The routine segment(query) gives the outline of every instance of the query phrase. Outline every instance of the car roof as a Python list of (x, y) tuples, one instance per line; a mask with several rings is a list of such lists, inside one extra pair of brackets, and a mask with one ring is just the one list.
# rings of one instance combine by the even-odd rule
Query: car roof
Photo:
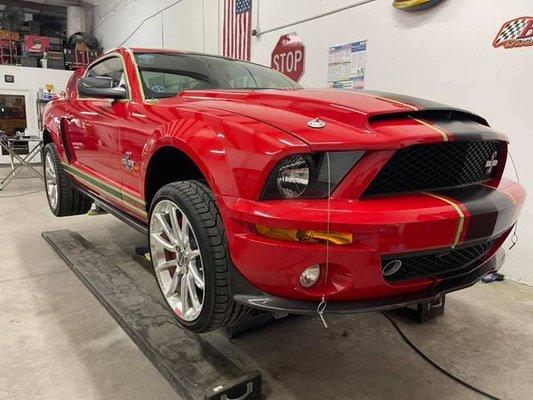
[(107, 51), (102, 55), (105, 55), (111, 53), (116, 52), (121, 49), (128, 50), (135, 54), (146, 53), (167, 54), (171, 53), (176, 54), (190, 55), (194, 55), (222, 59), (232, 61), (240, 62), (257, 65), (263, 67), (270, 68), (269, 66), (251, 61), (247, 61), (229, 57), (208, 53), (172, 49), (152, 48), (128, 47), (122, 47), (118, 48), (114, 48)]
[(229, 57), (227, 57), (210, 53), (172, 49), (156, 48), (144, 48), (135, 47), (131, 48), (126, 48), (134, 53), (148, 53), (165, 54), (174, 53), (172, 54), (194, 55), (205, 56), (235, 61), (248, 62), (248, 61), (241, 60)]

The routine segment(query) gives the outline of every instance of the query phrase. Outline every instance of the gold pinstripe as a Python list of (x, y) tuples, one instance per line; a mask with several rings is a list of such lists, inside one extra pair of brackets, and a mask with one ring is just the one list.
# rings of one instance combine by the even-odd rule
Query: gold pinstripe
[(442, 135), (444, 142), (448, 142), (449, 141), (449, 137), (447, 133), (442, 129), (439, 127), (435, 125), (433, 125), (423, 120), (412, 117), (409, 117), (412, 119), (417, 122), (426, 126), (438, 132)]
[(140, 72), (134, 53), (131, 49), (127, 48), (125, 48), (125, 50), (129, 55), (136, 72), (136, 76), (138, 83), (138, 90), (139, 90), (142, 101), (145, 104), (154, 104), (158, 102), (158, 99), (146, 99), (144, 92), (144, 90), (142, 84), (142, 78)]
[(396, 100), (380, 96), (375, 95), (371, 95), (371, 97), (394, 103), (410, 108), (415, 111), (419, 111), (420, 109), (416, 106)]
[(405, 107), (410, 108), (414, 111), (420, 111), (420, 108), (414, 105), (406, 103), (396, 100), (385, 97), (370, 93), (366, 93), (363, 91), (357, 91), (359, 95), (365, 96), (373, 98), (382, 100), (388, 102), (397, 104)]
[(124, 191), (119, 188), (104, 181), (95, 176), (92, 175), (72, 165), (68, 164), (62, 164), (68, 168), (75, 170), (79, 173), (97, 181), (103, 185), (104, 185), (112, 189), (120, 192), (125, 196), (130, 198), (144, 205), (146, 204), (144, 200), (140, 198), (130, 194), (129, 193)]
[(452, 245), (452, 248), (456, 247), (459, 243), (464, 227), (465, 219), (465, 215), (461, 208), (457, 204), (446, 198), (442, 196), (433, 193), (425, 192), (423, 193), (427, 195), (438, 199), (447, 203), (452, 206), (459, 216), (459, 220), (454, 241)]
[[(94, 176), (82, 171), (78, 168), (71, 166), (73, 165), (64, 164), (64, 168), (66, 172), (74, 178), (81, 180), (85, 184), (93, 189), (98, 191), (103, 189), (95, 185), (88, 180), (82, 177), (85, 176), (96, 181), (102, 185), (111, 189), (121, 194), (124, 198), (119, 197), (109, 192), (104, 192), (120, 203), (126, 207), (144, 217), (148, 217), (145, 209), (132, 204), (132, 200), (144, 206), (146, 204), (144, 200), (129, 194), (117, 187), (109, 184)], [(68, 169), (74, 170), (82, 176), (80, 176), (75, 174)]]
[[(127, 202), (110, 194), (111, 193), (105, 192), (110, 196), (114, 199), (114, 200), (119, 202), (127, 208), (138, 214), (143, 217), (147, 218), (147, 213), (143, 210), (142, 210), (135, 206), (130, 204)], [(81, 181), (86, 185), (97, 191), (102, 188), (100, 188), (88, 181), (79, 176), (77, 176), (68, 171), (67, 171), (72, 177)]]

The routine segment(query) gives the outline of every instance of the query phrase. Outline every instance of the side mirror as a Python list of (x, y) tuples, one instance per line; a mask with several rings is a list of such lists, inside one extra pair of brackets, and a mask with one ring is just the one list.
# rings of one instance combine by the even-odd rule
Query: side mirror
[(121, 86), (114, 86), (113, 78), (101, 76), (94, 77), (84, 77), (78, 81), (78, 93), (84, 96), (102, 98), (118, 100), (127, 98), (127, 92), (125, 88)]

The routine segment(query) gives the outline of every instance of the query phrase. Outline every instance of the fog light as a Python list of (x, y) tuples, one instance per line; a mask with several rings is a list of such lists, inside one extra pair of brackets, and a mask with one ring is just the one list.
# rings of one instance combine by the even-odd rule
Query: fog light
[(314, 265), (310, 267), (309, 267), (303, 271), (300, 277), (300, 284), (305, 288), (309, 288), (316, 284), (320, 276), (320, 266), (318, 265)]

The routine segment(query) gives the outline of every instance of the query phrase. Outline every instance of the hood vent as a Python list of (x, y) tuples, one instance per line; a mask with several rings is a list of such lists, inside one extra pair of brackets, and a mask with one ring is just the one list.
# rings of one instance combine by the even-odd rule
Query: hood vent
[(377, 122), (395, 120), (409, 118), (414, 118), (428, 120), (468, 121), (477, 123), (489, 127), (487, 120), (477, 115), (465, 111), (453, 109), (441, 109), (437, 110), (427, 110), (382, 114), (373, 116), (369, 118), (370, 125)]

